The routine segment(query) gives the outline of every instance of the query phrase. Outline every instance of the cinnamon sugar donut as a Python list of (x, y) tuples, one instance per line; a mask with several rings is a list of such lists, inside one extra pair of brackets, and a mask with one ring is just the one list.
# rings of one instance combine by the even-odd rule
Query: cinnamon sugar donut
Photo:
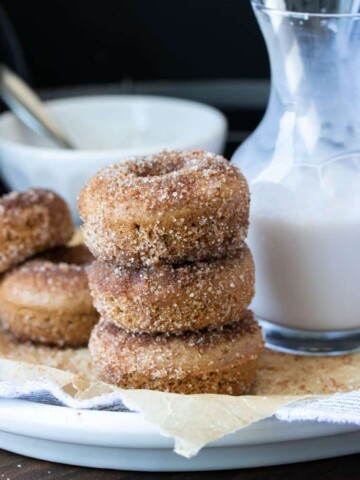
[(238, 169), (221, 156), (201, 151), (187, 151), (183, 152), (163, 152), (157, 155), (132, 158), (125, 162), (105, 168), (87, 182), (80, 194), (78, 205), (81, 216), (84, 222), (83, 231), (85, 242), (94, 255), (100, 260), (123, 266), (147, 266), (160, 263), (178, 264), (187, 261), (194, 261), (234, 254), (241, 246), (247, 232), (249, 211), (249, 193), (246, 181)]
[(50, 191), (39, 189), (34, 189), (21, 193), (14, 192), (0, 198), (0, 274), (13, 266), (38, 253), (54, 247), (63, 245), (70, 240), (74, 232), (74, 226), (69, 209), (64, 201), (57, 195)]
[(126, 330), (137, 332), (159, 333), (164, 332), (172, 333), (218, 327), (232, 322), (242, 317), (252, 299), (254, 292), (254, 263), (249, 249), (245, 245), (236, 255), (208, 262), (202, 261), (178, 266), (162, 265), (139, 269), (115, 268), (104, 262), (95, 261), (88, 269), (89, 283), (95, 306), (102, 317)]
[(30, 341), (38, 343), (62, 346), (79, 346), (86, 345), (93, 327), (98, 319), (98, 315), (92, 304), (92, 299), (89, 291), (85, 267), (92, 260), (92, 256), (84, 245), (74, 247), (64, 247), (27, 262), (5, 274), (0, 284), (0, 316), (5, 326), (21, 341)]
[(209, 331), (187, 332), (180, 335), (170, 335), (136, 334), (126, 332), (112, 323), (102, 320), (95, 327), (90, 338), (89, 347), (95, 366), (103, 380), (123, 388), (160, 390), (186, 394), (195, 393), (206, 393), (240, 395), (248, 392), (255, 379), (257, 358), (263, 345), (261, 330), (254, 320), (251, 312), (247, 312), (243, 319), (217, 330)]

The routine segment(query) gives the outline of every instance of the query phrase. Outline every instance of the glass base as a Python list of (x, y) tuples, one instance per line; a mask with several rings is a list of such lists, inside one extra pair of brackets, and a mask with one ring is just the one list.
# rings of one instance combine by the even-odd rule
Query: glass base
[(349, 353), (360, 352), (360, 329), (337, 331), (313, 331), (293, 329), (285, 327), (257, 318), (262, 328), (265, 339), (265, 344), (267, 348), (283, 352), (301, 355), (314, 356), (331, 356), (348, 354)]

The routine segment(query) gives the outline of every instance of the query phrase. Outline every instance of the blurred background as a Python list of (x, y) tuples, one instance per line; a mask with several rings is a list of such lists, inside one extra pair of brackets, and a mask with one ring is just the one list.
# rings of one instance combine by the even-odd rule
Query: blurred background
[(95, 1), (83, 0), (54, 0), (48, 1), (0, 0), (0, 58), (38, 90), (44, 99), (84, 94), (123, 93), (155, 94), (194, 99), (214, 106), (226, 113), (229, 123), (226, 153), (229, 157), (236, 147), (254, 128), (261, 118), (268, 96), (269, 67), (264, 43), (249, 2), (245, 0), (184, 0), (180, 1), (114, 0)]

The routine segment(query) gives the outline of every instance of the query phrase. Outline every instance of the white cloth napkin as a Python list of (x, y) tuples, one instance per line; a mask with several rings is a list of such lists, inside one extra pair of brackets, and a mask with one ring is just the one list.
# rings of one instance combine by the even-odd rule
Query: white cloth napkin
[(280, 408), (276, 413), (276, 417), (285, 421), (308, 421), (313, 420), (322, 422), (337, 423), (347, 423), (356, 425), (360, 425), (360, 390), (347, 393), (341, 393), (323, 396), (315, 399), (302, 400), (293, 404)]

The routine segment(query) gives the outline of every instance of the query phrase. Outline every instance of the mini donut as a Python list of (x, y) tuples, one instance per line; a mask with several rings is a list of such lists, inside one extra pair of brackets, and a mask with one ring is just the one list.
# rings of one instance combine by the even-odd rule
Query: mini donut
[(27, 262), (5, 274), (0, 284), (0, 317), (5, 327), (12, 332), (19, 341), (30, 341), (34, 343), (73, 347), (86, 345), (92, 328), (98, 320), (98, 315), (93, 306), (88, 284), (85, 268), (88, 263), (92, 261), (92, 256), (84, 245), (74, 247), (64, 247)]
[(102, 317), (124, 329), (136, 332), (161, 333), (174, 333), (189, 330), (199, 330), (205, 328), (215, 328), (230, 323), (243, 316), (252, 299), (254, 292), (254, 263), (249, 248), (245, 246), (232, 257), (227, 257), (209, 262), (204, 261), (185, 264), (180, 266), (162, 265), (139, 269), (114, 268), (105, 262), (96, 261), (87, 268), (90, 290), (94, 300), (94, 304)]
[(120, 266), (148, 266), (161, 263), (178, 264), (187, 261), (196, 261), (233, 254), (240, 248), (247, 233), (249, 212), (249, 192), (246, 180), (237, 168), (221, 156), (202, 151), (166, 152), (157, 155), (132, 158), (125, 162), (105, 168), (87, 182), (80, 194), (78, 205), (81, 217), (85, 223), (82, 228), (85, 242), (94, 255), (100, 260), (111, 262)]
[(254, 320), (251, 312), (247, 312), (243, 319), (213, 331), (204, 330), (195, 332), (187, 332), (180, 335), (158, 335), (142, 333), (130, 333), (103, 319), (95, 327), (90, 338), (89, 347), (93, 362), (102, 380), (123, 388), (158, 390), (184, 394), (203, 393), (238, 395), (247, 394), (255, 379), (257, 358), (263, 345), (261, 330)]
[(0, 198), (0, 273), (4, 272), (17, 264), (38, 253), (67, 243), (71, 238), (74, 232), (74, 226), (69, 209), (63, 199), (51, 191), (40, 189), (33, 189), (22, 193), (13, 192)]

